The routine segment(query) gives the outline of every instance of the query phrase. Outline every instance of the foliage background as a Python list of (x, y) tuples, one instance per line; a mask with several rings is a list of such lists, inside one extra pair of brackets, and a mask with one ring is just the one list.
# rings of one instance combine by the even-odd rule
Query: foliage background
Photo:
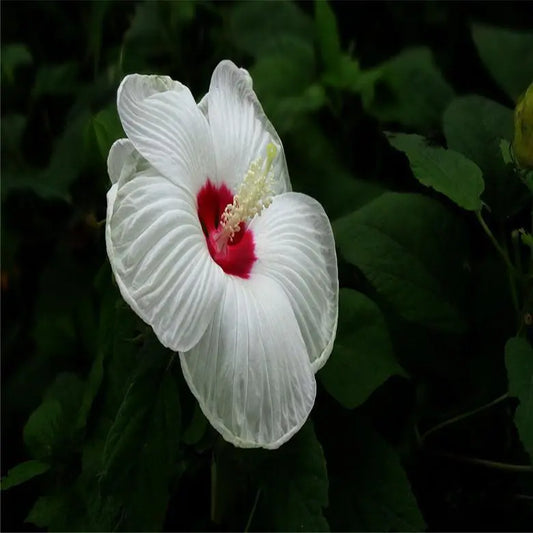
[[(2, 476), (2, 530), (529, 530), (533, 521), (533, 405), (533, 353), (527, 312), (532, 312), (530, 248), (517, 230), (531, 231), (531, 188), (508, 154), (513, 135), (512, 109), (533, 78), (533, 22), (529, 3), (271, 2), (96, 2), (2, 2)], [(184, 382), (175, 360), (121, 301), (107, 265), (102, 224), (108, 180), (105, 161), (111, 142), (122, 135), (114, 104), (118, 83), (129, 72), (168, 74), (189, 86), (198, 99), (206, 92), (213, 67), (225, 57), (250, 70), (260, 100), (284, 142), (293, 188), (321, 200), (334, 224), (339, 256), (341, 291), (339, 335), (331, 359), (318, 376), (319, 392), (311, 420), (296, 437), (276, 452), (237, 450), (223, 442), (205, 422)], [(486, 223), (517, 275), (512, 274), (479, 222)], [(487, 408), (428, 433), (442, 422), (489, 404)], [(383, 132), (406, 132), (423, 138)]]

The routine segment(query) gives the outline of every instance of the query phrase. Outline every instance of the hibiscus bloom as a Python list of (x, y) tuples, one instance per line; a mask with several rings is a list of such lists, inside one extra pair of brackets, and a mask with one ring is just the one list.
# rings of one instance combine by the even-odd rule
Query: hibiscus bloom
[(265, 115), (253, 89), (249, 73), (224, 60), (214, 70), (208, 94), (197, 104), (187, 87), (165, 76), (128, 75), (121, 83), (117, 98), (118, 111), (127, 138), (116, 141), (109, 153), (108, 169), (112, 184), (107, 196), (106, 246), (112, 268), (123, 298), (153, 330), (163, 345), (179, 353), (184, 376), (206, 417), (227, 441), (241, 447), (277, 448), (299, 430), (308, 417), (316, 396), (315, 372), (322, 367), (331, 352), (336, 330), (338, 309), (338, 278), (334, 241), (330, 223), (321, 205), (307, 195), (292, 193), (281, 141)]

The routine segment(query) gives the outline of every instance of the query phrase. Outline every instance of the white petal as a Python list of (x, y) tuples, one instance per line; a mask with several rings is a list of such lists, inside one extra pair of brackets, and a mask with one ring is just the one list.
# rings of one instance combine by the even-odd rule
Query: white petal
[(122, 175), (130, 177), (137, 169), (137, 165), (139, 161), (140, 156), (129, 139), (118, 139), (112, 146), (109, 153), (107, 161), (108, 173), (113, 184), (117, 183), (121, 176)]
[(161, 174), (175, 183), (188, 188), (194, 196), (209, 177), (214, 181), (215, 171), (215, 162), (210, 130), (206, 118), (198, 108), (189, 90), (181, 84), (163, 76), (146, 76), (134, 74), (125, 77), (118, 90), (117, 103), (120, 118), (126, 134), (140, 154), (150, 162)]
[(314, 372), (323, 366), (331, 352), (336, 332), (338, 313), (338, 281), (337, 264), (334, 239), (330, 223), (321, 205), (313, 199), (305, 195), (297, 193), (287, 193), (275, 197), (270, 207), (252, 221), (250, 227), (253, 232), (257, 259), (252, 271), (252, 275), (261, 274), (277, 281), (284, 290), (290, 301), (303, 337)]
[(275, 190), (276, 194), (291, 190), (290, 183), (281, 141), (274, 128), (267, 118), (252, 88), (252, 81), (247, 71), (236, 67), (232, 62), (227, 60), (221, 62), (214, 70), (207, 98), (202, 99), (200, 106), (208, 114), (216, 157), (217, 181), (226, 183), (231, 189), (236, 190), (244, 177), (251, 163), (260, 157), (266, 157), (266, 145), (272, 141), (278, 146), (279, 152), (273, 165), (274, 175), (277, 180)]
[(262, 276), (255, 276), (249, 280), (228, 276), (224, 295), (210, 325), (201, 341), (189, 352), (180, 354), (182, 369), (186, 380), (206, 417), (227, 441), (241, 447), (277, 448), (291, 437), (305, 422), (313, 405), (316, 392), (316, 385), (297, 323), (287, 298), (276, 282)]
[(174, 350), (188, 350), (198, 342), (210, 322), (222, 294), (224, 273), (210, 256), (197, 214), (195, 205), (186, 192), (159, 175), (152, 167), (130, 176), (123, 174), (118, 182), (114, 184), (108, 194), (108, 211), (106, 225), (106, 243), (112, 269), (123, 297), (139, 316), (152, 327), (162, 344)]

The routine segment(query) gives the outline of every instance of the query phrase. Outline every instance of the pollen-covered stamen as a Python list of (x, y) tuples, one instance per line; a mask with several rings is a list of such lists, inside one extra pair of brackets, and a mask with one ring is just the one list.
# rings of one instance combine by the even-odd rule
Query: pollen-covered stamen
[(261, 157), (251, 163), (250, 167), (233, 199), (233, 203), (227, 205), (221, 216), (219, 230), (215, 238), (219, 248), (223, 247), (227, 242), (232, 240), (236, 232), (240, 231), (240, 224), (248, 222), (271, 204), (274, 184), (274, 178), (272, 170), (272, 165), (278, 150), (274, 143), (269, 143), (266, 148), (266, 159)]

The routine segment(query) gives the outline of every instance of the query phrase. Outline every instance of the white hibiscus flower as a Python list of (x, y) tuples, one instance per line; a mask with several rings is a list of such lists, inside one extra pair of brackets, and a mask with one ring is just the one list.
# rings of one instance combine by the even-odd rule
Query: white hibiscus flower
[(323, 366), (331, 351), (336, 331), (338, 308), (338, 279), (334, 241), (330, 223), (321, 205), (308, 196), (292, 192), (281, 142), (257, 99), (248, 72), (225, 60), (214, 71), (208, 93), (197, 106), (187, 87), (165, 76), (128, 75), (118, 89), (118, 112), (128, 139), (118, 140), (109, 151), (108, 168), (112, 186), (108, 193), (106, 241), (110, 262), (122, 296), (138, 315), (151, 326), (162, 344), (179, 353), (184, 376), (206, 417), (227, 441), (241, 447), (277, 448), (299, 430), (308, 417), (316, 396), (315, 372)]

